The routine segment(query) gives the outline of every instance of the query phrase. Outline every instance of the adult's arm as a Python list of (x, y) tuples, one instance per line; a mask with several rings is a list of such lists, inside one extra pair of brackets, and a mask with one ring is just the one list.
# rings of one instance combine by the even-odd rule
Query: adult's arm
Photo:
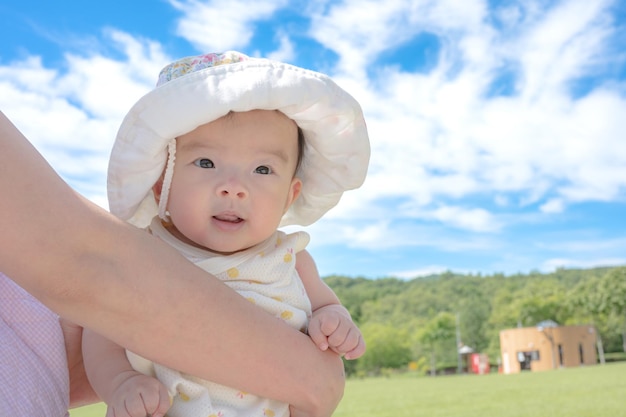
[(0, 269), (51, 309), (70, 320), (90, 328), (121, 345), (154, 361), (229, 386), (236, 386), (251, 393), (284, 401), (303, 411), (303, 415), (329, 416), (336, 407), (343, 393), (344, 381), (342, 360), (334, 353), (321, 351), (305, 336), (260, 310), (220, 282), (191, 264), (173, 249), (149, 235), (121, 221), (73, 191), (54, 171), (18, 130), (0, 112), (0, 212), (3, 216), (0, 226)]

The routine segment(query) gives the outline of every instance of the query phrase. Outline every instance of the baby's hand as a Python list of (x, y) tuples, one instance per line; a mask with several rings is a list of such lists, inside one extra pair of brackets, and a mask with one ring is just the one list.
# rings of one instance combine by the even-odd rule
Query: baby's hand
[(136, 372), (128, 372), (123, 374), (118, 375), (118, 378), (124, 378), (114, 391), (112, 402), (108, 405), (106, 417), (144, 417), (149, 415), (153, 417), (163, 417), (171, 405), (169, 395), (165, 386), (155, 378)]
[(353, 322), (348, 311), (341, 305), (334, 304), (319, 308), (314, 311), (308, 328), (309, 335), (314, 343), (322, 350), (327, 350), (328, 348), (341, 355), (345, 355), (345, 359), (355, 359), (363, 355), (365, 351), (365, 343), (359, 329)]

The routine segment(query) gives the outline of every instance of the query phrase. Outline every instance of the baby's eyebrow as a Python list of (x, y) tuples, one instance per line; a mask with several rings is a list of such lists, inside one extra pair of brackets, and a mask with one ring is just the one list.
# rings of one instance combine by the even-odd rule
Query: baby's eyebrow
[(209, 144), (205, 142), (191, 141), (178, 141), (177, 139), (177, 148), (178, 150), (182, 150), (191, 151), (204, 149), (209, 150), (213, 149), (213, 147), (209, 145)]
[(286, 163), (289, 162), (289, 156), (285, 149), (281, 147), (281, 148), (274, 150), (270, 150), (266, 152), (269, 155), (275, 156), (276, 157), (281, 160), (281, 161)]

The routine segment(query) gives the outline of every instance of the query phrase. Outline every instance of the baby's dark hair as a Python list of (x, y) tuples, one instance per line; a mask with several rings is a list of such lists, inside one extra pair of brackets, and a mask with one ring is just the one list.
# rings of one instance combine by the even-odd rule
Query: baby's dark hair
[(302, 162), (304, 158), (304, 149), (306, 144), (304, 134), (302, 130), (298, 125), (297, 128), (297, 158), (296, 167), (294, 172), (296, 176), (302, 164)]

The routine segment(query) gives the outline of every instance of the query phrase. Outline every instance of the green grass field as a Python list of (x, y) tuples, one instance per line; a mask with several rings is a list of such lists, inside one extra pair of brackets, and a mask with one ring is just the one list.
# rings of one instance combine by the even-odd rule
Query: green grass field
[[(437, 417), (441, 416), (486, 417), (610, 417), (626, 416), (626, 362), (589, 367), (564, 369), (553, 371), (507, 375), (492, 374), (481, 376), (472, 375), (427, 377), (416, 377), (409, 374), (387, 378), (372, 378), (348, 381), (344, 398), (333, 417), (415, 417), (420, 416)], [(99, 404), (73, 410), (70, 417), (102, 417), (105, 413), (105, 407)]]

